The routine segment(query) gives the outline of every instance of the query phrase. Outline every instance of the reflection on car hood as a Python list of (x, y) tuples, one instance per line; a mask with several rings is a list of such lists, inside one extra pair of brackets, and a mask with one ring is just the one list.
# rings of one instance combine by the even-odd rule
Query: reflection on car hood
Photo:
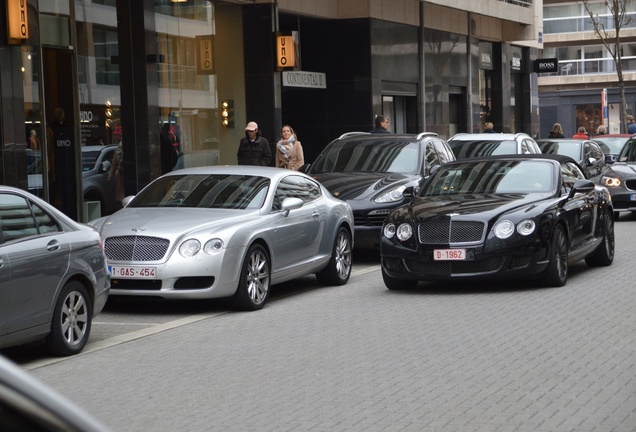
[[(625, 175), (632, 176), (636, 174), (636, 162), (616, 162), (611, 165), (610, 170), (614, 172), (619, 175)], [(609, 175), (609, 172), (605, 175)]]
[(420, 176), (395, 173), (351, 172), (353, 173), (331, 173), (309, 174), (321, 183), (336, 197), (343, 200), (353, 200), (370, 199), (374, 197), (379, 193), (387, 188), (394, 187), (413, 181), (417, 181)]
[(218, 209), (184, 208), (125, 208), (108, 217), (102, 228), (102, 238), (118, 235), (134, 235), (157, 236), (167, 238), (172, 238), (187, 232), (192, 232), (204, 228), (213, 227), (215, 231), (237, 223), (252, 219), (258, 216), (258, 212), (240, 210)]
[(479, 215), (479, 220), (488, 220), (493, 218), (500, 214), (515, 210), (521, 207), (525, 207), (546, 199), (550, 194), (513, 194), (479, 195), (443, 196), (420, 198), (415, 198), (411, 206), (416, 219), (420, 222), (431, 219), (435, 219), (441, 216), (447, 217), (451, 214), (456, 215)]

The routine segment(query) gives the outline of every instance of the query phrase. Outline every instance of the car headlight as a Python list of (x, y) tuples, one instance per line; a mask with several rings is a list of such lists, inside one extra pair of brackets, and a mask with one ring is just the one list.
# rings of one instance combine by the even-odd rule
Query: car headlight
[(511, 236), (514, 232), (515, 226), (511, 221), (507, 220), (503, 220), (496, 223), (494, 227), (494, 233), (496, 237), (501, 239), (505, 239)]
[(406, 188), (406, 186), (400, 186), (385, 193), (381, 195), (374, 199), (374, 202), (379, 203), (387, 203), (401, 201), (403, 198), (403, 192)]
[(389, 223), (384, 226), (383, 233), (386, 238), (390, 239), (394, 237), (396, 233), (396, 227), (393, 223)]
[(526, 236), (532, 234), (530, 233), (534, 232), (536, 226), (534, 221), (529, 219), (527, 219), (520, 222), (517, 226), (517, 232), (522, 235)]
[(201, 248), (201, 244), (198, 240), (194, 239), (189, 239), (182, 243), (179, 248), (179, 253), (183, 256), (187, 258), (195, 256), (199, 252)]
[(409, 239), (413, 234), (413, 229), (411, 225), (406, 223), (403, 223), (398, 226), (396, 233), (397, 238), (401, 241), (405, 241)]
[(210, 240), (205, 244), (204, 248), (204, 252), (208, 254), (212, 254), (217, 253), (223, 249), (224, 244), (223, 240), (216, 238), (211, 240)]
[(602, 177), (601, 182), (602, 185), (606, 187), (620, 187), (622, 183), (620, 178), (614, 177)]

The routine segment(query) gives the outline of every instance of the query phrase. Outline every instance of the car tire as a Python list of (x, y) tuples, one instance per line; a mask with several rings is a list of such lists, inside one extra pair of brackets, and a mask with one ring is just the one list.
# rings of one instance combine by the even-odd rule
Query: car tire
[(254, 244), (249, 248), (242, 265), (241, 270), (241, 274), (236, 292), (232, 298), (232, 307), (237, 310), (250, 311), (258, 310), (263, 308), (268, 298), (270, 289), (270, 262), (267, 252), (263, 246), (259, 244)]
[(50, 332), (46, 340), (46, 346), (53, 355), (67, 356), (79, 353), (85, 346), (87, 342), (91, 331), (93, 308), (92, 303), (85, 286), (78, 281), (69, 281), (63, 288), (58, 297), (54, 309)]
[(618, 220), (620, 215), (620, 212), (616, 211), (614, 213), (614, 220)]
[(393, 291), (402, 290), (412, 289), (416, 288), (418, 284), (418, 280), (399, 279), (388, 276), (382, 267), (382, 277), (385, 285), (388, 289)]
[(567, 280), (568, 272), (568, 247), (567, 236), (563, 227), (559, 225), (557, 225), (554, 230), (551, 240), (549, 262), (548, 268), (545, 270), (544, 279), (546, 286), (553, 287), (559, 287), (564, 286)]
[(595, 250), (592, 254), (585, 258), (585, 261), (588, 266), (608, 266), (612, 264), (614, 258), (615, 248), (615, 242), (614, 221), (612, 218), (612, 213), (608, 210), (603, 220), (603, 235), (602, 242)]
[(352, 247), (351, 236), (348, 230), (341, 226), (336, 236), (333, 247), (331, 257), (327, 266), (316, 274), (317, 281), (324, 285), (332, 285), (337, 286), (346, 284), (349, 280), (352, 268)]

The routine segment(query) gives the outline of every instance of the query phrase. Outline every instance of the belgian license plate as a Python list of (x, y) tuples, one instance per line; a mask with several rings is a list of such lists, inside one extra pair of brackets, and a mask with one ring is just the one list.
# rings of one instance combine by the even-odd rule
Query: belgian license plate
[(147, 279), (152, 279), (156, 277), (156, 267), (124, 266), (109, 266), (109, 270), (112, 277), (117, 278), (124, 278)]
[(466, 260), (466, 249), (434, 249), (433, 254), (434, 260), (443, 260), (441, 261), (450, 260)]
[(630, 196), (630, 200), (632, 201), (636, 201), (636, 194), (631, 194)]

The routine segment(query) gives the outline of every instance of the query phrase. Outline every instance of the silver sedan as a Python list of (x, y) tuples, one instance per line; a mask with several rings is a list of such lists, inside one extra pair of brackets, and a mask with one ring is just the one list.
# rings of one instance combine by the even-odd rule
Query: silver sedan
[(319, 183), (303, 173), (276, 168), (249, 166), (214, 166), (173, 171), (152, 182), (115, 214), (90, 222), (101, 232), (112, 280), (112, 295), (119, 295), (190, 299), (213, 298), (229, 298), (234, 308), (240, 310), (257, 310), (265, 305), (272, 285), (314, 273), (322, 284), (343, 285), (348, 281), (352, 268), (353, 216), (349, 204), (335, 198)]
[(0, 348), (45, 339), (50, 352), (57, 355), (70, 355), (80, 352), (86, 344), (90, 334), (92, 318), (100, 312), (106, 303), (110, 286), (106, 262), (99, 235), (94, 228), (74, 222), (52, 206), (29, 193), (16, 188), (0, 186)]

